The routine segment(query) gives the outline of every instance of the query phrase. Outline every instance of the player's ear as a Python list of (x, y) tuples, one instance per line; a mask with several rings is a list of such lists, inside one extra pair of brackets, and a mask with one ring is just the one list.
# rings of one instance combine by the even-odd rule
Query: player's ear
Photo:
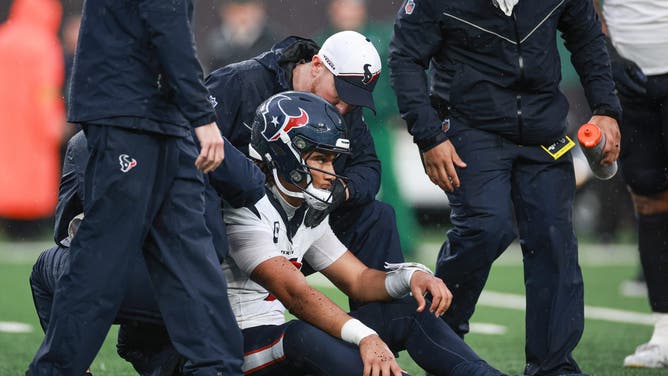
[(317, 76), (322, 72), (325, 67), (322, 62), (322, 61), (318, 55), (314, 55), (312, 58), (311, 65), (311, 73), (313, 77)]

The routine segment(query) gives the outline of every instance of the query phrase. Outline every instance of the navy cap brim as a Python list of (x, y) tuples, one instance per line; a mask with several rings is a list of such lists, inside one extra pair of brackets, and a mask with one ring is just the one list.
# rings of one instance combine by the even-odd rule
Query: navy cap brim
[[(335, 76), (334, 79), (335, 85), (339, 98), (350, 105), (366, 107), (372, 110), (375, 115), (376, 113), (375, 104), (373, 99), (372, 92), (362, 87), (356, 85), (347, 81), (345, 77)], [(372, 85), (371, 89), (373, 89)]]

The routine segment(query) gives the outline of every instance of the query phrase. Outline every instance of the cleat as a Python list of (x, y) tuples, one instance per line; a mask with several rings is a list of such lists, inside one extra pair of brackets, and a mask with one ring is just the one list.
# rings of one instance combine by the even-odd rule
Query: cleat
[(637, 347), (634, 353), (628, 356), (624, 359), (624, 367), (637, 368), (668, 368), (668, 347), (657, 344), (646, 343)]

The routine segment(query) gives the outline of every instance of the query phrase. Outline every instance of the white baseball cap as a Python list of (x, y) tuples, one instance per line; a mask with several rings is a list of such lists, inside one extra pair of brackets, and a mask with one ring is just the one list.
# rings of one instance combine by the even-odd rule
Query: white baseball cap
[(317, 54), (329, 71), (334, 75), (335, 87), (340, 98), (345, 102), (351, 105), (368, 107), (375, 112), (375, 106), (372, 94), (381, 71), (381, 59), (376, 49), (370, 40), (360, 33), (353, 31), (341, 31), (331, 36), (325, 41)]

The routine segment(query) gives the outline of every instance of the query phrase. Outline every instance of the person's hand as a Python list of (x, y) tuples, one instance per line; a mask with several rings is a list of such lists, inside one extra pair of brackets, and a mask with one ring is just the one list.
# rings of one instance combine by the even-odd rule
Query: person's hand
[(621, 56), (612, 45), (610, 39), (606, 40), (608, 52), (610, 56), (612, 73), (618, 93), (623, 96), (628, 97), (646, 94), (646, 89), (647, 77), (638, 66), (636, 63)]
[(220, 132), (215, 122), (214, 122), (201, 126), (195, 128), (195, 134), (200, 143), (201, 149), (200, 153), (195, 162), (196, 168), (206, 173), (213, 171), (221, 164), (224, 158), (224, 143)]
[(427, 291), (432, 295), (432, 302), (429, 311), (435, 314), (436, 317), (440, 317), (450, 306), (452, 302), (453, 295), (441, 279), (423, 271), (417, 270), (411, 277), (410, 285), (412, 294), (418, 303), (418, 312), (422, 312), (426, 306), (426, 300), (424, 296)]
[(359, 344), (359, 348), (361, 357), (364, 367), (363, 375), (367, 376), (371, 375), (376, 376), (402, 376), (402, 370), (396, 361), (393, 353), (377, 334), (372, 334), (362, 339)]
[(304, 222), (304, 226), (312, 228), (317, 227), (330, 213), (347, 200), (347, 190), (345, 185), (341, 179), (339, 178), (333, 181), (331, 189), (332, 201), (325, 210), (319, 210), (309, 207), (305, 215)]
[(617, 121), (612, 117), (600, 115), (594, 115), (589, 121), (589, 123), (596, 124), (604, 135), (606, 140), (603, 150), (603, 157), (601, 161), (601, 165), (607, 165), (615, 162), (619, 156), (620, 150), (620, 141), (621, 137)]
[(468, 165), (461, 159), (457, 153), (454, 146), (450, 140), (446, 141), (423, 153), (422, 158), (425, 171), (431, 181), (442, 189), (448, 192), (453, 192), (455, 189), (460, 187), (460, 182), (455, 167), (464, 168)]

